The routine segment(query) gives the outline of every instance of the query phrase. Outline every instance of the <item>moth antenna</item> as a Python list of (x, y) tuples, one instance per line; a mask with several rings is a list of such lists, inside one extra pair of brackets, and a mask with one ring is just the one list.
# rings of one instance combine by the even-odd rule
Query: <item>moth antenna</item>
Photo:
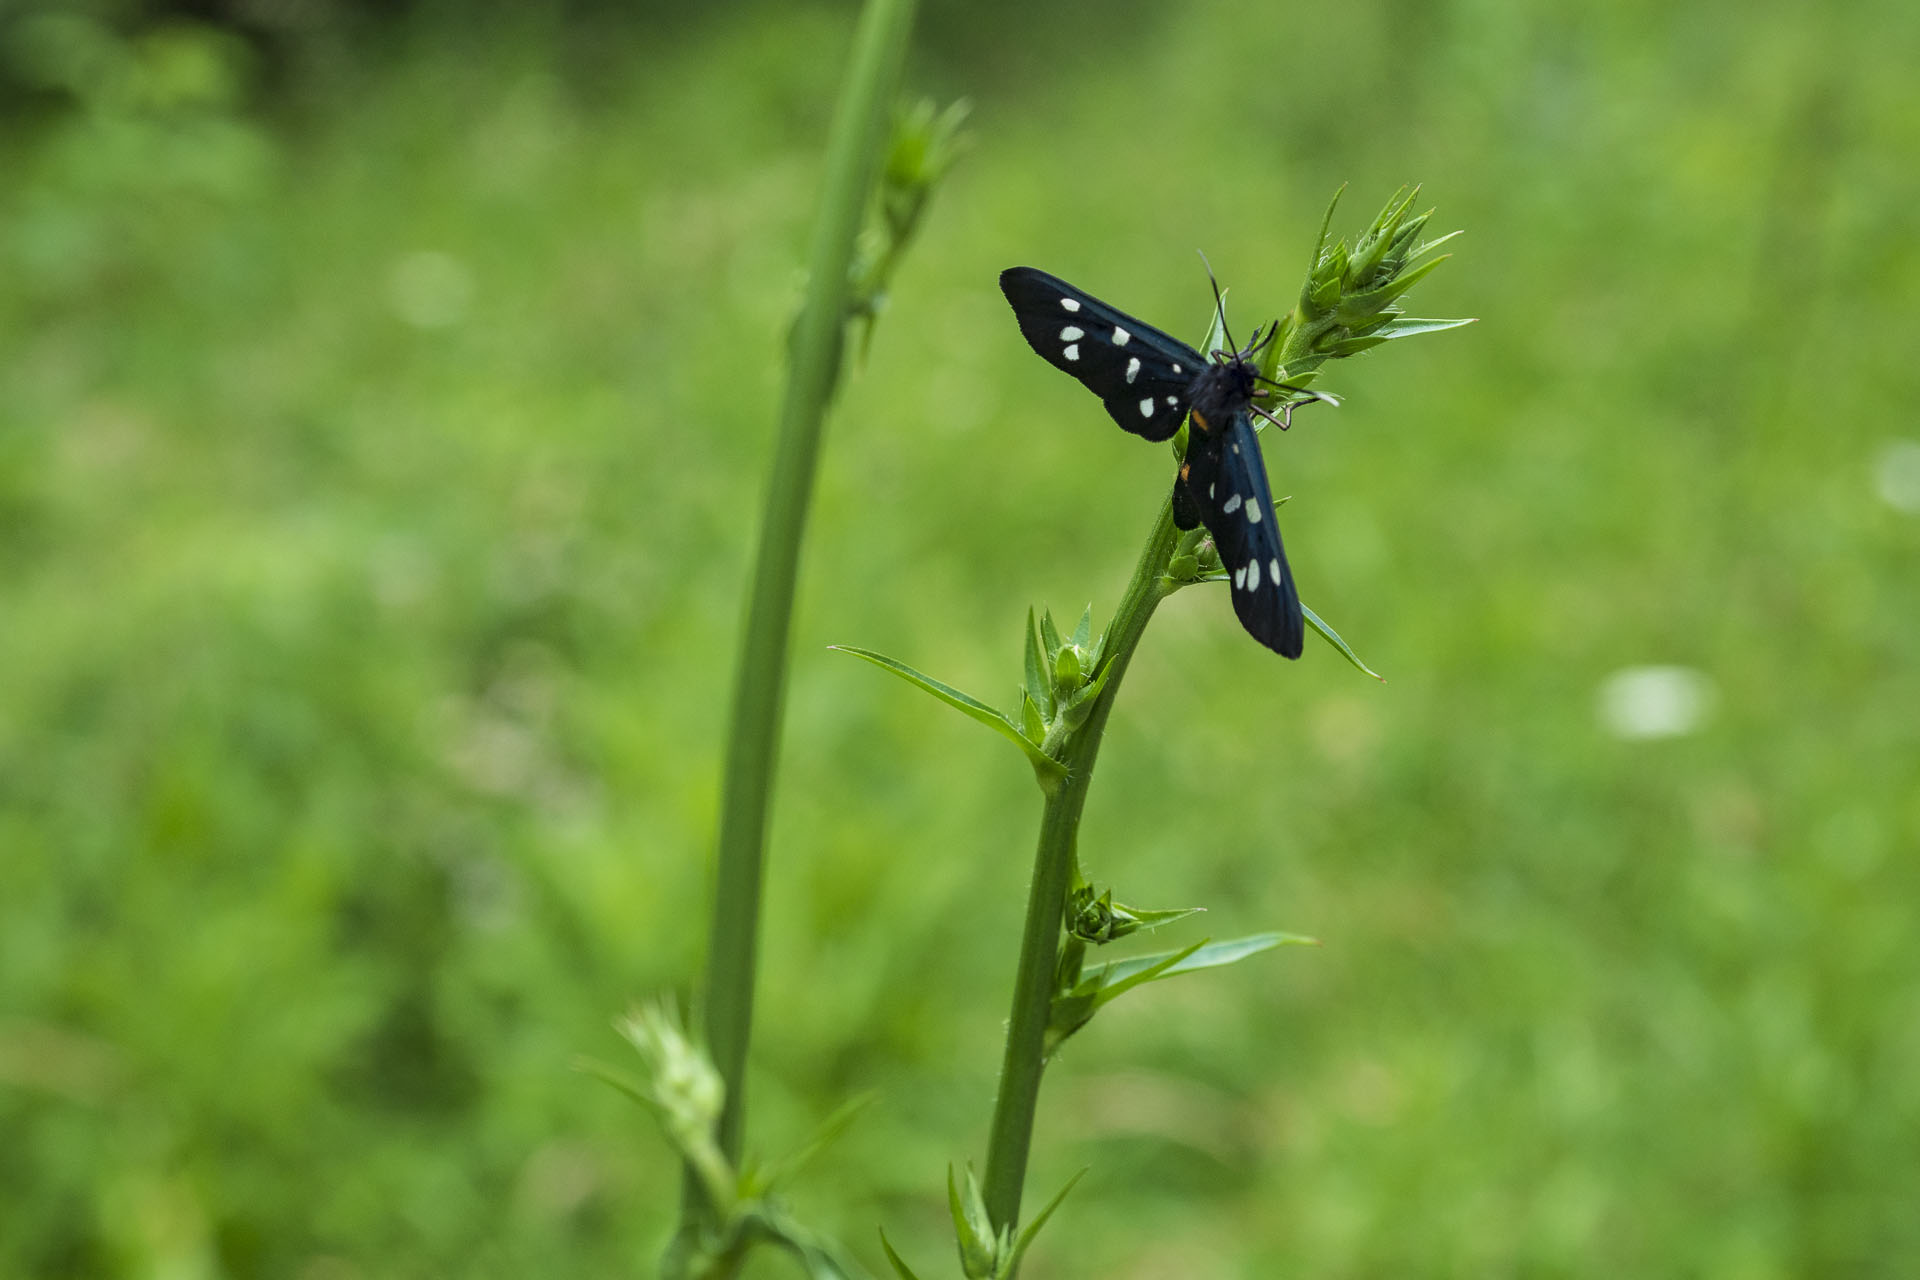
[(1271, 344), (1277, 336), (1280, 322), (1277, 317), (1271, 327), (1266, 330), (1266, 337), (1261, 340), (1259, 328), (1255, 330), (1252, 349), (1247, 353), (1249, 358), (1253, 358), (1263, 349)]
[(1209, 261), (1203, 251), (1196, 250), (1203, 259), (1216, 300), (1216, 309), (1228, 350), (1239, 351), (1232, 338), (1225, 316), (1223, 298)]

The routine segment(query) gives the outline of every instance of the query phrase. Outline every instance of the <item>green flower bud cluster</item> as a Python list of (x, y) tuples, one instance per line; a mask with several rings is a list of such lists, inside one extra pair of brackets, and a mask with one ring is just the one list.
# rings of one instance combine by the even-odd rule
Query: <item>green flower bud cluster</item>
[(1133, 983), (1113, 984), (1106, 965), (1087, 966), (1088, 946), (1098, 946), (1199, 913), (1201, 908), (1147, 909), (1114, 901), (1111, 890), (1098, 891), (1083, 881), (1072, 890), (1065, 907), (1066, 936), (1056, 962), (1055, 987), (1047, 1037), (1047, 1054), (1087, 1023), (1097, 1010)]
[(641, 1056), (649, 1072), (640, 1097), (654, 1110), (670, 1140), (701, 1175), (708, 1194), (723, 1208), (730, 1208), (735, 1194), (735, 1179), (729, 1163), (712, 1137), (724, 1103), (725, 1086), (713, 1063), (682, 1027), (675, 1011), (665, 1002), (639, 1006), (615, 1025)]
[(1030, 609), (1025, 640), (1025, 678), (1019, 722), (1021, 733), (1037, 747), (1083, 725), (1105, 683), (1106, 669), (1100, 661), (1105, 639), (1104, 633), (1097, 642), (1091, 638), (1091, 606), (1087, 607), (1070, 638), (1061, 635), (1049, 610), (1041, 612), (1037, 623)]
[(640, 1054), (648, 1071), (644, 1079), (598, 1062), (583, 1059), (578, 1065), (644, 1105), (654, 1114), (672, 1145), (691, 1169), (708, 1214), (684, 1220), (662, 1259), (661, 1274), (671, 1280), (708, 1280), (737, 1275), (748, 1251), (756, 1244), (771, 1243), (799, 1256), (812, 1276), (843, 1278), (856, 1274), (837, 1244), (794, 1220), (773, 1192), (848, 1125), (862, 1104), (859, 1100), (836, 1111), (807, 1142), (786, 1159), (763, 1163), (749, 1157), (736, 1167), (716, 1143), (715, 1129), (725, 1098), (725, 1083), (703, 1046), (683, 1027), (675, 1009), (665, 1001), (638, 1007), (615, 1026)]
[(1338, 195), (1328, 209), (1296, 307), (1283, 321), (1263, 372), (1298, 386), (1306, 386), (1324, 361), (1355, 355), (1395, 338), (1453, 327), (1470, 321), (1413, 319), (1403, 315), (1399, 299), (1449, 255), (1433, 256), (1435, 250), (1459, 232), (1423, 242), (1420, 238), (1433, 211), (1412, 212), (1419, 187), (1398, 191), (1350, 246), (1344, 238), (1328, 243), (1327, 237)]
[(850, 314), (864, 323), (862, 351), (870, 340), (873, 324), (884, 307), (893, 272), (918, 230), (933, 193), (965, 149), (967, 135), (960, 131), (971, 107), (962, 99), (938, 111), (931, 100), (922, 100), (896, 114), (891, 142), (878, 186), (877, 215), (862, 233), (851, 272)]
[[(959, 1180), (950, 1166), (948, 1173), (949, 1210), (955, 1227), (962, 1273), (969, 1280), (1012, 1280), (1033, 1239), (1086, 1171), (1075, 1174), (1036, 1216), (1017, 1233), (1009, 1227), (995, 1227), (986, 1208), (977, 1177), (970, 1165)], [(883, 1244), (900, 1280), (918, 1280), (914, 1273), (883, 1239)]]
[[(1198, 913), (1201, 908), (1159, 909), (1137, 908), (1114, 902), (1110, 889), (1096, 894), (1092, 885), (1082, 884), (1071, 893), (1066, 911), (1068, 932), (1072, 938), (1099, 945), (1126, 937), (1142, 929), (1151, 929)], [(1078, 968), (1066, 976), (1070, 981), (1078, 981)]]

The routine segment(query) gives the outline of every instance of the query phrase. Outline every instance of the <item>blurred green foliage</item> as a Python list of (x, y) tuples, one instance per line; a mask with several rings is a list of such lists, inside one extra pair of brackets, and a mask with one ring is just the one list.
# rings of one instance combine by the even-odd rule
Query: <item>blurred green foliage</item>
[[(1011, 752), (825, 644), (867, 644), (1013, 705), (1026, 606), (1110, 609), (1169, 477), (1168, 455), (1126, 438), (1021, 344), (993, 284), (1000, 267), (1030, 261), (1190, 336), (1211, 304), (1192, 249), (1204, 246), (1249, 325), (1286, 309), (1327, 193), (1349, 179), (1365, 204), (1413, 177), (1468, 236), (1419, 309), (1484, 323), (1351, 362), (1324, 383), (1347, 399), (1266, 445), (1302, 591), (1390, 681), (1377, 687), (1320, 645), (1296, 668), (1262, 652), (1199, 590), (1161, 610), (1112, 722), (1081, 853), (1127, 900), (1207, 903), (1215, 937), (1281, 926), (1327, 941), (1143, 992), (1073, 1042), (1045, 1086), (1034, 1186), (1093, 1169), (1034, 1249), (1035, 1275), (1898, 1275), (1920, 1270), (1920, 963), (1920, 515), (1895, 462), (1914, 427), (1919, 16), (1894, 0), (1832, 16), (1800, 6), (1372, 1), (1275, 13), (1209, 0), (1176, 9), (1070, 7), (988, 41), (948, 9), (929, 15), (919, 90), (975, 98), (977, 144), (936, 207), (830, 432), (803, 586), (773, 857), (752, 1133), (782, 1151), (857, 1090), (882, 1093), (795, 1201), (875, 1262), (874, 1225), (915, 1259), (949, 1249), (941, 1173), (982, 1143), (1038, 801)], [(591, 59), (560, 23), (410, 21), (283, 84), (244, 33), (180, 21), (113, 28), (19, 5), (0, 14), (14, 103), (0, 130), (0, 1274), (32, 1276), (509, 1276), (644, 1273), (673, 1216), (678, 1171), (642, 1113), (567, 1063), (620, 1052), (611, 1016), (696, 971), (725, 694), (797, 260), (848, 15), (830, 7), (742, 7), (672, 32), (596, 17)], [(1612, 672), (1677, 663), (1713, 695), (1692, 733), (1643, 739), (1595, 710)]]

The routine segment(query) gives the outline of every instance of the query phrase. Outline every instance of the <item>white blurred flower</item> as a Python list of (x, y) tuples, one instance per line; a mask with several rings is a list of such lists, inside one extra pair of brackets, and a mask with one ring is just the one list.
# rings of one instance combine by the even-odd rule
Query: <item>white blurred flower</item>
[(1874, 468), (1875, 487), (1878, 494), (1887, 504), (1903, 512), (1920, 515), (1920, 441), (1900, 439), (1889, 442), (1880, 452)]
[(1601, 724), (1616, 737), (1632, 740), (1683, 736), (1700, 728), (1715, 701), (1715, 686), (1705, 673), (1685, 666), (1653, 665), (1623, 668), (1608, 676), (1600, 685), (1597, 708)]
[(465, 317), (474, 295), (474, 281), (471, 271), (459, 260), (443, 252), (422, 250), (402, 255), (391, 266), (388, 277), (388, 301), (396, 315), (405, 322), (423, 330), (450, 327)]

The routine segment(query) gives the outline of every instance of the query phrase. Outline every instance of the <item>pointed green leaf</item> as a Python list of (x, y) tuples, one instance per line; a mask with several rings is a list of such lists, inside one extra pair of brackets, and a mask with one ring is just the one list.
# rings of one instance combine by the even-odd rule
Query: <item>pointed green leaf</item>
[(1182, 950), (1109, 963), (1082, 973), (1081, 979), (1069, 993), (1054, 996), (1050, 1004), (1048, 1025), (1043, 1045), (1043, 1056), (1050, 1059), (1062, 1043), (1089, 1022), (1098, 1010), (1133, 988), (1180, 970), (1175, 967), (1204, 950), (1206, 942), (1202, 940)]
[(1043, 1060), (1050, 1060), (1061, 1044), (1089, 1022), (1099, 1002), (1096, 994), (1057, 994), (1050, 1002), (1048, 1023), (1043, 1040)]
[(893, 1248), (885, 1236), (883, 1228), (879, 1232), (883, 1249), (893, 1269), (898, 1280), (920, 1280), (917, 1276)]
[(1039, 708), (1030, 694), (1022, 690), (1022, 717), (1021, 726), (1024, 736), (1031, 742), (1037, 745), (1044, 740), (1046, 725)]
[(1038, 706), (1043, 719), (1050, 719), (1053, 713), (1051, 682), (1045, 676), (1046, 661), (1041, 652), (1034, 613), (1030, 605), (1025, 637), (1024, 670), (1027, 692)]
[(1312, 610), (1303, 603), (1302, 610), (1306, 620), (1313, 629), (1336, 648), (1352, 665), (1363, 673), (1383, 683), (1384, 677), (1367, 666), (1341, 637)]
[(575, 1070), (593, 1076), (646, 1107), (657, 1115), (664, 1115), (664, 1110), (647, 1085), (636, 1077), (593, 1058), (582, 1056), (574, 1059), (572, 1064)]
[(1394, 317), (1374, 331), (1374, 335), (1383, 339), (1393, 339), (1438, 332), (1460, 327), (1477, 322), (1475, 318), (1432, 319), (1404, 317)]
[(1408, 259), (1410, 264), (1417, 262), (1436, 249), (1464, 233), (1464, 229), (1457, 229), (1431, 240), (1424, 242), (1411, 250)]
[(956, 1181), (952, 1165), (948, 1171), (949, 1207), (955, 1230), (963, 1271), (967, 1277), (985, 1277), (993, 1273), (997, 1251), (997, 1237), (982, 1198), (976, 1178), (970, 1164), (966, 1168), (964, 1196)]
[(1396, 193), (1395, 201), (1391, 201), (1371, 228), (1357, 240), (1348, 265), (1348, 275), (1351, 280), (1359, 281), (1367, 279), (1376, 269), (1392, 246), (1399, 219), (1408, 206), (1408, 202), (1399, 198), (1400, 193)]
[(1421, 188), (1416, 185), (1410, 188), (1402, 185), (1387, 202), (1369, 229), (1369, 233), (1388, 238), (1404, 218), (1418, 196)]
[(1136, 929), (1152, 929), (1205, 912), (1205, 908), (1149, 909), (1131, 907), (1125, 904), (1116, 904), (1115, 910), (1131, 917)]
[(857, 1273), (851, 1264), (842, 1257), (840, 1248), (836, 1242), (805, 1227), (773, 1202), (757, 1201), (742, 1215), (739, 1223), (749, 1241), (757, 1240), (777, 1245), (787, 1250), (800, 1261), (811, 1280), (850, 1280)]
[(1072, 642), (1075, 646), (1085, 649), (1088, 645), (1091, 637), (1091, 602), (1086, 607), (1073, 633)]
[(1108, 638), (1111, 633), (1112, 619), (1104, 626), (1094, 643), (1090, 653), (1089, 664), (1090, 669), (1098, 672), (1105, 666), (1106, 648)]
[(1092, 988), (1096, 1009), (1136, 986), (1155, 980), (1170, 973), (1175, 966), (1202, 951), (1208, 944), (1204, 939), (1178, 951), (1158, 953), (1109, 962), (1084, 975), (1082, 986)]
[(1056, 627), (1049, 608), (1043, 609), (1040, 622), (1041, 634), (1049, 669), (1051, 665), (1051, 660), (1062, 646), (1063, 641)]
[(869, 1092), (854, 1096), (836, 1108), (800, 1147), (783, 1159), (771, 1161), (760, 1174), (762, 1185), (771, 1188), (790, 1179), (844, 1132), (864, 1109), (872, 1103), (876, 1095)]
[(1064, 766), (1045, 754), (1038, 745), (1030, 741), (1010, 719), (994, 708), (885, 655), (852, 646), (835, 645), (828, 648), (856, 656), (894, 674), (998, 732), (1021, 748), (1040, 777), (1043, 788), (1048, 790), (1067, 774)]
[(1102, 666), (1096, 676), (1073, 693), (1062, 709), (1062, 713), (1070, 727), (1077, 728), (1084, 722), (1104, 688), (1113, 666), (1109, 663)]
[(1324, 214), (1322, 224), (1309, 260), (1308, 275), (1309, 286), (1320, 264), (1335, 210), (1348, 184), (1342, 183), (1335, 191)]
[(1405, 220), (1396, 227), (1392, 240), (1391, 255), (1398, 259), (1398, 268), (1404, 268), (1409, 252), (1435, 211), (1432, 207)]
[(1085, 1167), (1074, 1174), (1038, 1214), (1021, 1231), (1003, 1269), (1006, 1275), (1011, 1276), (1015, 1274), (1025, 1253), (1040, 1230), (1087, 1171)]
[(1382, 312), (1395, 300), (1448, 259), (1451, 255), (1441, 255), (1409, 269), (1386, 284), (1374, 289), (1346, 295), (1340, 299), (1337, 313), (1341, 323), (1352, 324), (1367, 321)]
[(1209, 942), (1174, 952), (1135, 957), (1112, 962), (1094, 973), (1103, 981), (1103, 989), (1123, 983), (1130, 986), (1138, 983), (1231, 964), (1252, 955), (1284, 945), (1319, 945), (1318, 940), (1305, 935), (1277, 932), (1268, 932), (1216, 943)]

